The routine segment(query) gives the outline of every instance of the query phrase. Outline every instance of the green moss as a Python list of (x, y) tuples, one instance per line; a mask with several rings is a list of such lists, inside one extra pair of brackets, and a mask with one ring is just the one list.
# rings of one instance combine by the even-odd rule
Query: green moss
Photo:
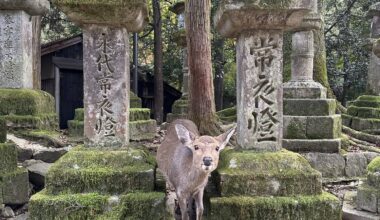
[(360, 96), (357, 100), (366, 101), (371, 101), (380, 102), (380, 96), (362, 95), (364, 96)]
[(289, 123), (284, 123), (284, 138), (287, 139), (307, 139), (306, 132), (306, 119), (308, 118), (302, 117), (288, 117), (285, 119), (284, 117), (284, 121), (287, 120), (285, 121), (289, 120)]
[(58, 119), (56, 114), (44, 114), (42, 115), (27, 115), (23, 116), (17, 115), (12, 115), (0, 116), (0, 118), (5, 119), (7, 122), (9, 128), (14, 129), (42, 129), (46, 130), (55, 129), (58, 127)]
[(83, 194), (76, 194), (62, 195), (52, 196), (48, 194), (44, 191), (42, 191), (31, 198), (29, 206), (30, 216), (30, 220), (52, 219), (57, 220), (90, 220), (95, 218), (95, 216), (102, 214), (106, 211), (108, 196), (100, 195), (95, 193)]
[(69, 135), (72, 137), (83, 137), (84, 135), (84, 122), (82, 121), (75, 120), (72, 120), (68, 121), (68, 127)]
[(348, 109), (348, 114), (355, 117), (366, 118), (376, 118), (380, 119), (380, 108), (362, 107), (350, 106)]
[(50, 114), (55, 112), (55, 106), (53, 97), (47, 93), (39, 90), (21, 89), (0, 89), (0, 115), (33, 115)]
[(239, 197), (211, 198), (211, 214), (210, 219), (214, 220), (225, 219), (249, 219), (272, 220), (274, 219), (279, 220), (291, 220), (296, 219), (319, 220), (323, 219), (336, 220), (341, 220), (341, 208), (339, 200), (331, 194), (323, 193), (324, 194), (313, 196), (281, 197)]
[(84, 121), (84, 109), (82, 108), (78, 108), (80, 109), (75, 109), (75, 115), (74, 120), (80, 121)]
[(142, 103), (140, 98), (134, 93), (132, 92), (130, 92), (130, 108), (140, 108), (142, 107)]
[(378, 101), (367, 101), (357, 100), (352, 103), (352, 105), (353, 105), (357, 107), (363, 107), (376, 108), (380, 108), (380, 102)]
[(0, 118), (0, 143), (2, 143), (6, 142), (7, 138), (6, 140), (7, 132), (6, 122), (5, 120)]
[(371, 172), (380, 172), (380, 157), (376, 157), (375, 159), (371, 161), (367, 168), (368, 171)]
[(29, 182), (28, 171), (24, 168), (18, 168), (17, 169), (16, 164), (15, 169), (9, 171), (4, 174), (0, 174), (0, 180), (3, 184), (3, 185), (0, 189), (0, 193), (2, 190), (2, 194), (4, 202), (4, 203), (9, 204), (9, 203), (16, 204), (23, 204), (28, 202), (29, 198)]
[(284, 150), (277, 152), (260, 152), (243, 151), (225, 150), (221, 155), (219, 167), (214, 174), (218, 189), (222, 196), (243, 195), (271, 195), (280, 196), (304, 194), (309, 195), (321, 192), (321, 174), (312, 168), (306, 160), (301, 155)]
[(224, 109), (218, 112), (217, 113), (218, 116), (221, 117), (226, 117), (235, 116), (235, 118), (237, 114), (237, 110), (236, 107), (232, 107), (230, 108)]
[(17, 152), (14, 144), (6, 143), (2, 144), (0, 144), (0, 173), (10, 172), (16, 169), (17, 167)]
[(49, 193), (57, 193), (61, 192), (70, 193), (96, 192), (109, 193), (125, 193), (138, 190), (146, 191), (153, 190), (154, 186), (154, 170), (155, 164), (152, 164), (151, 158), (144, 152), (140, 150), (103, 151), (95, 149), (83, 150), (77, 149), (71, 151), (65, 155), (56, 163), (51, 167), (46, 177), (46, 186)]
[(306, 134), (309, 139), (336, 139), (340, 137), (342, 132), (342, 120), (340, 115), (332, 115), (334, 116), (322, 117), (308, 117), (307, 122), (307, 130)]
[(146, 108), (131, 108), (130, 111), (129, 119), (132, 123), (132, 121), (149, 120), (150, 118), (150, 109)]

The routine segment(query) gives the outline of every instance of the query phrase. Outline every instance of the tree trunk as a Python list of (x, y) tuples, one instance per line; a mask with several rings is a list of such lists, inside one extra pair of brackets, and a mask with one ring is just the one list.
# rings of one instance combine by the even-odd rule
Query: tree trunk
[(215, 100), (216, 110), (219, 111), (223, 109), (223, 104), (224, 84), (224, 68), (225, 62), (224, 47), (224, 43), (225, 43), (224, 39), (219, 36), (215, 34), (214, 33), (215, 38), (213, 42), (214, 49), (215, 53), (214, 57), (215, 73), (214, 81), (215, 91)]
[(190, 95), (189, 118), (198, 126), (200, 133), (205, 134), (214, 135), (221, 130), (217, 122), (217, 119), (215, 111), (214, 92), (212, 76), (211, 50), (210, 29), (210, 24), (211, 0), (186, 0), (186, 24), (189, 68), (191, 76), (190, 79)]
[(159, 0), (152, 0), (153, 9), (154, 25), (154, 77), (155, 81), (154, 92), (154, 100), (155, 118), (160, 125), (163, 121), (164, 115), (163, 109), (164, 104), (163, 73), (163, 63), (162, 40), (162, 22), (161, 17), (160, 4)]
[(32, 54), (33, 62), (32, 66), (33, 74), (33, 88), (36, 89), (41, 89), (41, 16), (33, 16), (32, 19), (32, 32), (33, 30), (32, 39)]

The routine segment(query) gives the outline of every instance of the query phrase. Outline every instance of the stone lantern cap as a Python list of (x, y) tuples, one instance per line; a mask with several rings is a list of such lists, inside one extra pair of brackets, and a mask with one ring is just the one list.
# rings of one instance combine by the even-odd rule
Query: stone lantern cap
[(371, 18), (375, 16), (380, 16), (380, 2), (376, 3), (370, 6), (369, 13), (368, 11), (368, 16)]
[(47, 13), (50, 7), (50, 4), (48, 0), (0, 0), (0, 10), (20, 10), (24, 11), (30, 15), (34, 16), (41, 15)]
[(173, 5), (170, 9), (170, 11), (171, 11), (176, 14), (178, 15), (184, 13), (185, 9), (185, 2), (183, 1), (179, 1)]
[(255, 29), (265, 29), (270, 30), (280, 29), (291, 30), (297, 28), (303, 20), (305, 15), (313, 9), (314, 3), (315, 0), (222, 0), (219, 8), (214, 19), (215, 21), (216, 27), (221, 34), (226, 37), (236, 37), (242, 32)]
[(88, 24), (94, 24), (115, 27), (126, 27), (128, 31), (133, 32), (141, 31), (144, 27), (148, 20), (148, 9), (146, 0), (53, 0), (53, 3), (57, 5), (72, 21), (82, 26)]

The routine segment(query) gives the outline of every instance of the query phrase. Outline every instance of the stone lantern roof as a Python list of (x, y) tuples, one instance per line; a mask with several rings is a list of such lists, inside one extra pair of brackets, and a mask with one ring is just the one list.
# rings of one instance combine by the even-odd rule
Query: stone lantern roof
[(24, 11), (30, 15), (34, 16), (38, 15), (42, 15), (48, 12), (50, 5), (49, 1), (45, 0), (0, 0), (0, 9), (3, 10), (19, 10)]
[(376, 16), (380, 16), (380, 2), (379, 2), (377, 3), (376, 3), (370, 6), (369, 12), (368, 13), (368, 17), (372, 18), (372, 17)]

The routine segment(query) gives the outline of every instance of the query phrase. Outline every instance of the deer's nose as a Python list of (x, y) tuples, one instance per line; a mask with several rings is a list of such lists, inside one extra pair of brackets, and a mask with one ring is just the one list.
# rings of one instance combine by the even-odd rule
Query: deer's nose
[(203, 160), (205, 166), (210, 166), (212, 162), (213, 161), (211, 157), (204, 157)]

